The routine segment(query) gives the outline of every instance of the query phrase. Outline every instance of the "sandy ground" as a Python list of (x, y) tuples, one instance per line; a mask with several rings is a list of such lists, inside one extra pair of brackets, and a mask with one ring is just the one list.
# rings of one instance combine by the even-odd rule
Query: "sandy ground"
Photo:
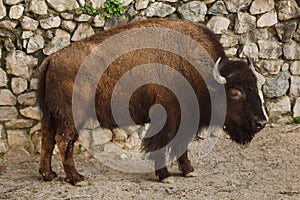
[(75, 155), (78, 171), (87, 177), (87, 186), (73, 186), (63, 181), (64, 174), (59, 157), (55, 155), (53, 161), (53, 169), (58, 173), (58, 177), (50, 182), (44, 182), (38, 172), (39, 156), (26, 156), (19, 153), (11, 152), (0, 158), (0, 199), (126, 199), (243, 199), (300, 199), (300, 129), (299, 125), (284, 126), (268, 127), (258, 134), (248, 148), (244, 149), (226, 138), (221, 138), (213, 150), (204, 159), (199, 159), (198, 151), (203, 140), (196, 140), (191, 143), (190, 150), (190, 157), (198, 177), (186, 178), (180, 176), (176, 166), (171, 166), (171, 171), (174, 175), (174, 183), (161, 183), (156, 180), (154, 173), (134, 174), (120, 172), (105, 166), (86, 153)]

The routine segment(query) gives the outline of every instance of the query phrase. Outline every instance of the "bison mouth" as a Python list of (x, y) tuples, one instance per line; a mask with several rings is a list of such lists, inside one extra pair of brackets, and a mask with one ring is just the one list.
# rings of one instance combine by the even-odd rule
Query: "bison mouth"
[(239, 128), (224, 124), (224, 130), (230, 137), (233, 141), (237, 143), (242, 145), (246, 145), (250, 143), (254, 137), (255, 133), (256, 132), (252, 132), (240, 129)]

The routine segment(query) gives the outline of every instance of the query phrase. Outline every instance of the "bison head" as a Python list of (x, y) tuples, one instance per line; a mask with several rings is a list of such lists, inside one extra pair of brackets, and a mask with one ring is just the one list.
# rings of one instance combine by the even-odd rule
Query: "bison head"
[(214, 69), (214, 78), (219, 84), (224, 84), (227, 98), (227, 108), (225, 121), (224, 126), (225, 131), (230, 135), (231, 139), (238, 143), (243, 144), (249, 143), (253, 138), (255, 134), (265, 127), (266, 123), (266, 117), (264, 111), (262, 107), (262, 101), (259, 95), (257, 84), (257, 79), (254, 73), (254, 69), (252, 64), (246, 64), (245, 62), (237, 61), (229, 61), (225, 62), (218, 68), (219, 59), (216, 63)]

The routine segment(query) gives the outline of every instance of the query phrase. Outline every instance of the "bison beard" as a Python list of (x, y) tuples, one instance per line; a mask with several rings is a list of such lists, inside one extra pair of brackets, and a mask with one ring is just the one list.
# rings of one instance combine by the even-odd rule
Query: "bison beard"
[[(53, 54), (44, 61), (40, 68), (41, 73), (37, 92), (39, 105), (42, 112), (42, 142), (40, 166), (39, 171), (47, 182), (56, 177), (56, 173), (51, 170), (51, 159), (55, 143), (57, 142), (66, 175), (65, 180), (73, 185), (85, 179), (76, 170), (73, 157), (73, 146), (78, 136), (73, 120), (72, 101), (72, 94), (76, 75), (81, 65), (96, 46), (111, 36), (130, 29), (145, 27), (156, 27), (174, 30), (188, 36), (200, 44), (206, 51), (214, 62), (221, 60), (219, 70), (217, 65), (208, 69), (210, 73), (202, 77), (192, 65), (179, 56), (158, 49), (144, 49), (129, 53), (113, 62), (98, 83), (95, 100), (96, 114), (100, 124), (109, 128), (113, 128), (117, 126), (112, 115), (110, 99), (114, 86), (121, 76), (133, 67), (148, 63), (160, 63), (171, 67), (182, 74), (190, 83), (198, 99), (200, 110), (199, 130), (207, 127), (210, 123), (212, 112), (219, 112), (219, 110), (211, 110), (211, 101), (208, 91), (218, 93), (215, 89), (205, 85), (204, 79), (210, 79), (216, 84), (224, 85), (227, 97), (227, 105), (219, 105), (224, 108), (233, 108), (226, 117), (226, 122), (232, 122), (227, 124), (227, 131), (233, 140), (241, 144), (250, 142), (256, 132), (264, 127), (266, 119), (262, 111), (259, 97), (257, 91), (255, 76), (246, 63), (229, 61), (224, 52), (223, 48), (213, 33), (205, 27), (200, 24), (182, 21), (158, 19), (151, 19), (132, 23), (109, 30), (104, 31), (84, 40), (73, 43), (68, 47)], [(150, 128), (142, 144), (144, 152), (150, 152), (150, 158), (155, 159), (155, 173), (162, 182), (170, 175), (165, 164), (165, 152), (169, 143), (175, 136), (180, 123), (181, 112), (190, 112), (180, 110), (176, 97), (168, 89), (152, 84), (139, 88), (130, 101), (132, 119), (135, 123), (140, 124), (149, 122), (148, 111), (152, 105), (159, 104), (165, 107), (168, 117), (163, 129), (153, 136)], [(171, 157), (175, 156), (183, 176), (188, 176), (194, 170), (188, 158), (187, 149), (188, 144), (195, 134), (188, 132), (178, 140), (179, 145), (171, 146)], [(89, 89), (87, 85), (82, 85), (81, 96), (84, 101), (88, 95)], [(233, 88), (239, 92), (237, 97), (229, 92)], [(82, 111), (82, 122), (86, 119), (84, 111)], [(248, 115), (254, 118), (249, 125)], [(161, 149), (160, 154), (154, 151)], [(177, 152), (183, 152), (179, 157)], [(176, 81), (170, 77), (170, 81)], [(118, 63), (123, 63), (120, 67)]]

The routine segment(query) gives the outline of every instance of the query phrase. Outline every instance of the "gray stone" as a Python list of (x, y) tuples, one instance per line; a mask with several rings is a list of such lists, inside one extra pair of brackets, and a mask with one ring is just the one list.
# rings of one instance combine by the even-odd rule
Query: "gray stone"
[(39, 24), (39, 22), (38, 21), (26, 16), (24, 16), (21, 20), (21, 28), (24, 30), (28, 30), (35, 31), (37, 28)]
[(6, 8), (3, 3), (3, 0), (0, 0), (0, 19), (4, 18), (6, 15)]
[(284, 71), (288, 71), (289, 69), (289, 64), (288, 63), (284, 63), (282, 66), (281, 70)]
[(178, 7), (178, 12), (183, 19), (186, 20), (194, 22), (204, 22), (206, 13), (207, 13), (207, 8), (205, 3), (200, 1), (192, 1), (187, 3), (182, 5), (183, 6)]
[(36, 92), (27, 92), (29, 93), (25, 93), (18, 96), (17, 99), (18, 103), (22, 105), (32, 105), (36, 104)]
[(29, 133), (32, 134), (36, 132), (41, 130), (41, 123), (38, 123), (30, 129)]
[(30, 78), (32, 72), (32, 68), (36, 66), (38, 62), (38, 59), (32, 56), (28, 55), (22, 51), (18, 50), (17, 50), (8, 54), (8, 55), (6, 58), (6, 70), (8, 74), (12, 74), (16, 76), (22, 77), (28, 79)]
[(44, 15), (48, 14), (47, 12), (48, 8), (47, 3), (43, 0), (31, 0), (29, 4), (29, 11), (34, 12), (32, 13), (40, 15)]
[(0, 105), (8, 106), (12, 106), (16, 105), (16, 98), (9, 89), (1, 89), (0, 92)]
[(251, 14), (240, 12), (238, 12), (237, 15), (237, 17), (235, 21), (235, 32), (239, 34), (245, 33), (251, 31), (253, 31), (256, 27), (256, 17), (249, 15)]
[(125, 144), (125, 149), (132, 150), (139, 149), (141, 145), (142, 141), (139, 137), (138, 133), (136, 132), (134, 132), (127, 140)]
[(288, 96), (282, 96), (284, 97), (276, 98), (266, 102), (266, 107), (270, 117), (277, 117), (284, 114), (291, 112), (291, 105), (290, 100)]
[(265, 83), (263, 86), (263, 92), (265, 95), (265, 96), (269, 98), (280, 97), (286, 94), (288, 89), (289, 89), (289, 80), (288, 80), (290, 76), (288, 73), (284, 72), (280, 72), (276, 77), (272, 78), (267, 78)]
[(17, 19), (21, 18), (22, 14), (23, 16), (24, 9), (23, 5), (15, 5), (11, 7), (9, 11), (9, 17), (12, 19)]
[(173, 7), (167, 4), (165, 4), (161, 2), (153, 2), (146, 10), (146, 16), (149, 17), (155, 17), (153, 16), (161, 17), (165, 17), (169, 15), (174, 12), (175, 12), (176, 9)]
[(82, 14), (74, 18), (75, 21), (80, 22), (88, 22), (91, 18), (91, 16), (86, 14)]
[(39, 120), (41, 119), (39, 107), (37, 106), (34, 107), (32, 106), (28, 107), (27, 107), (20, 110), (20, 113), (24, 116), (28, 118), (33, 119)]
[(13, 30), (17, 25), (17, 23), (10, 20), (4, 20), (0, 22), (0, 28), (6, 29), (9, 30)]
[(226, 55), (231, 58), (236, 57), (237, 53), (237, 48), (233, 48), (235, 47), (227, 49), (224, 50)]
[(70, 43), (70, 34), (65, 31), (58, 29), (57, 29), (54, 37), (51, 41), (47, 46), (47, 47), (43, 49), (43, 53), (46, 55), (50, 55), (55, 52), (69, 45)]
[(51, 29), (49, 30), (47, 30), (44, 35), (46, 39), (52, 40), (54, 36), (53, 30), (52, 32)]
[(106, 20), (104, 30), (108, 30), (112, 28), (113, 27), (118, 26), (124, 24), (126, 24), (128, 22), (128, 18), (124, 17), (126, 16), (123, 16), (119, 17), (114, 17), (110, 19), (108, 19)]
[(96, 120), (88, 119), (84, 124), (82, 129), (87, 129), (92, 130), (100, 126), (99, 122)]
[(5, 123), (5, 127), (8, 129), (16, 129), (29, 128), (33, 126), (34, 122), (34, 120), (28, 119), (15, 119), (10, 121), (9, 121)]
[(112, 130), (113, 134), (113, 139), (114, 141), (125, 142), (128, 137), (128, 135), (126, 131), (122, 129), (118, 128), (116, 128)]
[(227, 30), (230, 23), (230, 20), (224, 17), (218, 16), (213, 16), (209, 21), (207, 24), (207, 27), (212, 30), (215, 34), (220, 34), (226, 31)]
[(79, 5), (76, 0), (47, 0), (48, 5), (54, 9), (54, 10), (58, 12), (62, 12), (68, 10), (73, 10), (80, 7), (79, 6)]
[(229, 12), (234, 13), (236, 13), (243, 9), (247, 7), (251, 4), (252, 0), (246, 0), (242, 1), (240, 0), (224, 0), (224, 1)]
[(256, 29), (254, 32), (256, 41), (257, 40), (269, 40), (270, 37), (272, 37), (268, 29), (269, 28), (259, 28), (261, 29)]
[(89, 24), (85, 23), (80, 23), (74, 33), (71, 39), (73, 41), (77, 41), (88, 37), (95, 34), (94, 30), (92, 28)]
[(292, 37), (295, 32), (297, 27), (297, 23), (293, 21), (287, 21), (289, 22), (277, 23), (275, 26), (275, 28), (277, 32), (278, 37), (284, 42), (288, 42)]
[(123, 7), (125, 7), (132, 3), (134, 0), (119, 0), (122, 4)]
[(97, 15), (95, 18), (94, 16), (93, 22), (93, 26), (96, 27), (104, 27), (105, 24), (105, 20), (100, 19)]
[(27, 151), (29, 152), (33, 152), (34, 147), (30, 137), (26, 130), (7, 130), (7, 134), (8, 142), (9, 147), (14, 149), (14, 148), (18, 149), (19, 148), (23, 148)]
[(125, 130), (127, 133), (127, 135), (131, 135), (136, 132), (139, 132), (139, 129), (142, 127), (139, 125), (134, 125), (130, 126), (127, 126), (122, 129)]
[(19, 3), (25, 1), (23, 0), (4, 0), (4, 3), (8, 5), (15, 5)]
[(104, 2), (107, 0), (86, 0), (86, 3), (91, 3), (93, 8), (97, 9), (104, 8)]
[(271, 59), (275, 59), (279, 58), (282, 54), (282, 49), (280, 45), (276, 42), (270, 41), (266, 41), (260, 40), (258, 41), (259, 51), (259, 57), (262, 58)]
[(39, 79), (37, 78), (32, 78), (30, 81), (30, 89), (33, 90), (37, 90), (38, 86), (38, 83)]
[(284, 64), (284, 61), (282, 60), (261, 60), (258, 65), (260, 69), (262, 69), (264, 71), (268, 72), (268, 74), (275, 75), (279, 73), (283, 64)]
[(254, 43), (249, 43), (244, 45), (239, 57), (246, 58), (248, 57), (254, 59), (252, 60), (256, 60), (258, 57), (258, 48), (256, 44)]
[(227, 9), (226, 11), (226, 7), (223, 1), (219, 0), (210, 7), (207, 13), (209, 14), (216, 15), (224, 15), (228, 14)]
[(4, 153), (8, 151), (8, 148), (7, 135), (4, 127), (1, 123), (0, 125), (0, 153)]
[(67, 13), (62, 13), (60, 14), (63, 19), (68, 20), (73, 20), (74, 16), (73, 14)]
[(62, 21), (61, 25), (62, 29), (63, 29), (69, 32), (73, 32), (75, 29), (77, 24), (75, 22), (67, 20), (63, 20), (65, 21)]
[(295, 61), (291, 64), (290, 69), (291, 73), (294, 75), (300, 75), (300, 61)]
[(297, 97), (299, 97), (300, 95), (300, 76), (292, 76), (291, 79), (290, 92), (290, 96)]
[(16, 107), (12, 107), (2, 106), (4, 107), (0, 107), (0, 121), (8, 121), (14, 119), (18, 116), (18, 109), (17, 111)]
[(297, 31), (293, 34), (293, 38), (298, 42), (300, 42), (300, 26), (298, 26)]
[(55, 16), (57, 17), (50, 17), (45, 19), (41, 19), (40, 22), (40, 24), (41, 28), (46, 29), (56, 28), (60, 26), (61, 22), (61, 20), (59, 16)]
[(163, 2), (167, 2), (174, 3), (179, 2), (179, 0), (160, 0)]
[(149, 4), (149, 0), (136, 0), (135, 5), (135, 9), (137, 10), (141, 10), (147, 8), (148, 4)]
[(299, 60), (300, 58), (300, 44), (294, 41), (292, 41), (288, 43), (283, 45), (283, 53), (285, 58), (289, 60)]
[(236, 34), (235, 34), (232, 32), (226, 32), (222, 34), (221, 37), (220, 41), (223, 46), (223, 47), (227, 48), (225, 47), (233, 47), (240, 43), (239, 42), (240, 36)]
[(278, 19), (284, 21), (286, 21), (293, 18), (298, 18), (300, 15), (300, 8), (297, 4), (295, 0), (282, 0), (280, 1), (276, 1), (276, 6), (278, 14)]
[(15, 77), (13, 78), (12, 79), (11, 84), (11, 88), (14, 94), (20, 94), (26, 90), (27, 88), (27, 80), (23, 78)]
[(273, 0), (254, 0), (251, 5), (250, 9), (250, 13), (253, 15), (265, 13), (273, 9), (274, 9), (275, 4)]
[(274, 25), (278, 22), (277, 18), (277, 14), (275, 10), (273, 10), (264, 14), (260, 17), (259, 18), (257, 21), (257, 27), (269, 27)]
[(34, 32), (30, 31), (23, 31), (21, 37), (21, 39), (25, 40), (23, 39), (28, 39), (34, 35)]
[(108, 129), (104, 129), (99, 127), (100, 128), (93, 129), (91, 135), (92, 133), (92, 144), (95, 145), (100, 145), (110, 142), (112, 140), (113, 136), (112, 132)]
[(44, 47), (44, 40), (43, 36), (39, 35), (35, 35), (35, 36), (30, 38), (27, 44), (27, 53), (32, 53), (40, 49), (43, 49)]
[(6, 87), (7, 85), (8, 80), (7, 77), (6, 73), (1, 67), (0, 69), (0, 87)]
[(14, 43), (11, 39), (12, 38), (8, 38), (4, 40), (4, 44), (5, 50), (10, 52), (15, 50), (16, 49)]
[(297, 99), (293, 108), (293, 117), (300, 117), (300, 98), (297, 98)]

